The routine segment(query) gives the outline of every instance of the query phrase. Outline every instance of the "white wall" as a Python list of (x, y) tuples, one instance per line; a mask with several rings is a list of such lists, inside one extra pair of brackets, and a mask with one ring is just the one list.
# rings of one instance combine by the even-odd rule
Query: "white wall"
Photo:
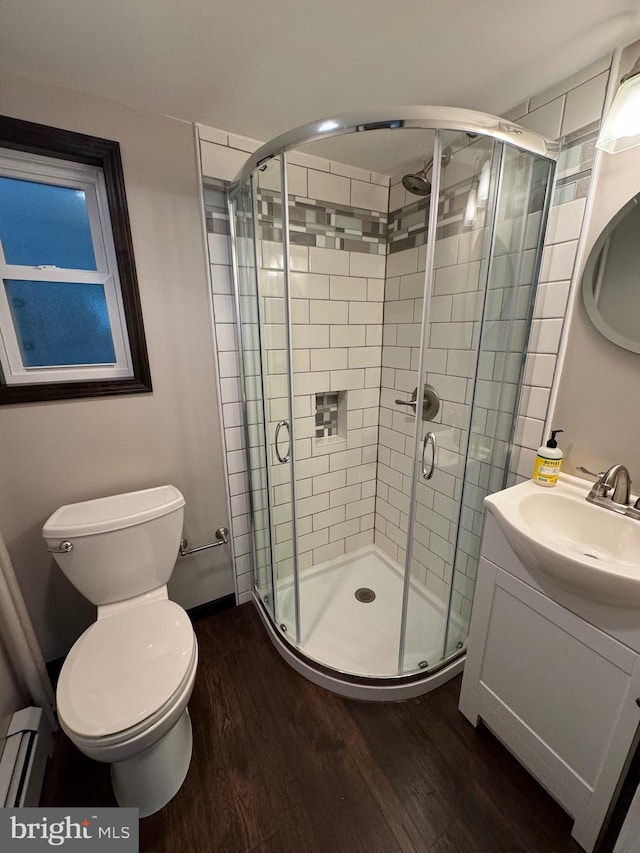
[[(0, 409), (0, 522), (34, 626), (47, 660), (63, 654), (94, 617), (93, 608), (71, 587), (45, 551), (40, 529), (49, 514), (61, 504), (170, 482), (186, 495), (185, 534), (194, 545), (214, 540), (215, 528), (228, 523), (223, 478), (206, 266), (199, 206), (201, 194), (191, 125), (103, 100), (7, 75), (0, 75), (0, 112), (10, 116), (117, 140), (120, 144), (154, 393), (97, 399), (9, 406)], [(180, 561), (169, 587), (172, 597), (187, 608), (234, 591), (229, 547), (220, 547)]]
[(19, 683), (10, 661), (8, 654), (4, 645), (2, 636), (0, 633), (0, 756), (2, 752), (2, 740), (6, 732), (11, 715), (16, 711), (29, 704), (26, 694)]

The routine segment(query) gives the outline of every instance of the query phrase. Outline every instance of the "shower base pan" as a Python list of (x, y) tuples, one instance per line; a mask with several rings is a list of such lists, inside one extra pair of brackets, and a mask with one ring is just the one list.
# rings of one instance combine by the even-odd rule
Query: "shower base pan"
[[(272, 641), (283, 658), (298, 672), (313, 682), (344, 696), (360, 699), (382, 701), (409, 698), (427, 693), (449, 680), (462, 670), (464, 659), (463, 648), (453, 660), (441, 661), (447, 607), (421, 584), (412, 582), (410, 589), (404, 662), (404, 671), (417, 670), (409, 675), (397, 675), (403, 592), (403, 570), (374, 544), (300, 573), (301, 644), (295, 646), (294, 593), (291, 581), (280, 583), (277, 590), (278, 627), (274, 626), (258, 594), (253, 592), (260, 615)], [(462, 636), (461, 626), (452, 622), (452, 634)]]

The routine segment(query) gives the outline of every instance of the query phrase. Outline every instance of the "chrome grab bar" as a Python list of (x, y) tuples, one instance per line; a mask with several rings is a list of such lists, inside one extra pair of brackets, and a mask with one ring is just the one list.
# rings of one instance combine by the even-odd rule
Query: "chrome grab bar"
[[(437, 448), (435, 434), (432, 432), (427, 432), (424, 438), (422, 449), (422, 475), (425, 480), (430, 480), (433, 476), (435, 469), (436, 450)], [(425, 461), (426, 448), (430, 444), (432, 445), (432, 458), (430, 467), (428, 470)]]
[[(291, 440), (290, 435), (290, 428), (288, 420), (280, 420), (276, 426), (274, 444), (275, 452), (279, 462), (284, 464), (290, 461), (290, 444)], [(280, 431), (285, 425), (287, 428), (289, 439), (289, 450), (284, 458), (281, 456), (278, 445), (279, 435)]]

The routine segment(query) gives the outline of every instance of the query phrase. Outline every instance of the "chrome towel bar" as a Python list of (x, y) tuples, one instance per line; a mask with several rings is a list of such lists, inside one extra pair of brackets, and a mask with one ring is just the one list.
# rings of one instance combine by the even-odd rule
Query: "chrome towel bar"
[(205, 550), (227, 544), (229, 540), (229, 530), (225, 527), (220, 527), (214, 532), (218, 541), (194, 548), (188, 548), (188, 541), (185, 537), (180, 541), (179, 556), (183, 557)]

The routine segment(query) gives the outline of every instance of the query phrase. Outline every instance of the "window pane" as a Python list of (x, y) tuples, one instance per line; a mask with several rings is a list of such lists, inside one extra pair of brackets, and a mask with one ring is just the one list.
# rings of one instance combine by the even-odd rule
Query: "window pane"
[(24, 367), (38, 367), (64, 365), (112, 364), (116, 361), (103, 284), (53, 282), (40, 282), (20, 280), (5, 280), (5, 286)]
[(51, 265), (63, 268), (97, 270), (84, 191), (41, 183), (3, 177), (0, 180), (0, 235), (7, 263), (27, 266)]

